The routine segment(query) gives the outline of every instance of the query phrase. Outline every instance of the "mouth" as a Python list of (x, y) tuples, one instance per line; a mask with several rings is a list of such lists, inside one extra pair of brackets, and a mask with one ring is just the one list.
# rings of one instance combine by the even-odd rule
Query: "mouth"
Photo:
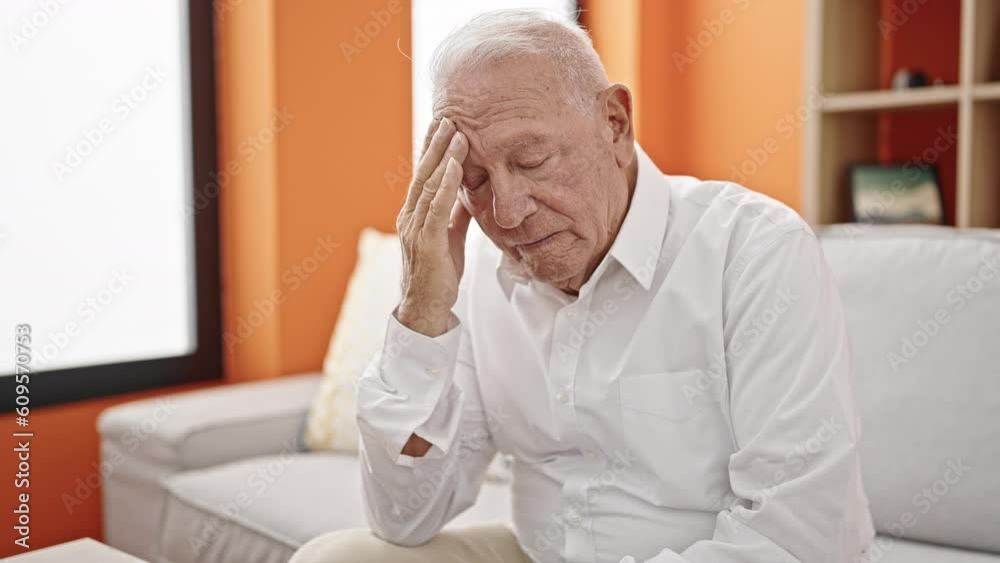
[(516, 245), (517, 249), (523, 251), (533, 251), (544, 246), (552, 241), (562, 231), (556, 231), (556, 232), (530, 243)]

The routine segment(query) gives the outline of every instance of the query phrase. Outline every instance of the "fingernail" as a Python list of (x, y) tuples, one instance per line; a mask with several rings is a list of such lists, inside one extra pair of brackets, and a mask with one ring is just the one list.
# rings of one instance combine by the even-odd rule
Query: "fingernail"
[(442, 119), (441, 123), (441, 127), (444, 128), (449, 128), (451, 125), (451, 121), (446, 117)]
[(450, 143), (450, 149), (458, 149), (461, 143), (461, 133), (456, 132), (453, 137)]

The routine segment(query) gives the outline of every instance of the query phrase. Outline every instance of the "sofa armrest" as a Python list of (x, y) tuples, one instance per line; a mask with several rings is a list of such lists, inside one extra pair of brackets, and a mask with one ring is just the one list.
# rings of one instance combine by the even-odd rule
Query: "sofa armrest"
[(161, 511), (165, 496), (160, 481), (174, 474), (257, 456), (273, 455), (299, 449), (299, 435), (305, 416), (318, 389), (321, 377), (318, 373), (257, 382), (223, 386), (128, 403), (107, 409), (98, 418), (98, 427), (101, 437), (101, 461), (100, 473), (103, 478), (104, 528), (105, 541), (111, 546), (150, 561), (158, 561), (157, 548), (161, 530)]
[(240, 459), (298, 449), (299, 435), (304, 419), (319, 386), (321, 374), (306, 374), (256, 382), (230, 385), (127, 403), (107, 409), (98, 418), (98, 427), (105, 456), (115, 450), (125, 457), (138, 458), (147, 463), (171, 467), (178, 471), (206, 467)]

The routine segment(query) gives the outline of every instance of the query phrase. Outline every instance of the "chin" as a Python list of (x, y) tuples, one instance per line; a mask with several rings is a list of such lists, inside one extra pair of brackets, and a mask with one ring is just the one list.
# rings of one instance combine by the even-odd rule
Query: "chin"
[(581, 270), (581, 266), (577, 264), (572, 260), (565, 260), (569, 257), (561, 256), (539, 261), (523, 264), (530, 274), (533, 279), (556, 286), (561, 286), (565, 282), (577, 276)]
[(550, 285), (561, 287), (582, 274), (587, 268), (589, 254), (579, 240), (569, 242), (564, 238), (554, 241), (546, 248), (533, 253), (521, 253), (519, 263), (525, 268), (532, 278)]

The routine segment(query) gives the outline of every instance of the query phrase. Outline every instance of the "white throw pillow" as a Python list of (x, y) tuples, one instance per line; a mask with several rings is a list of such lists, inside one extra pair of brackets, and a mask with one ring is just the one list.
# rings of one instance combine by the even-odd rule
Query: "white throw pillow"
[(358, 447), (358, 428), (356, 423), (355, 394), (356, 385), (367, 365), (383, 345), (388, 319), (400, 299), (401, 255), (398, 236), (367, 228), (361, 232), (358, 248), (358, 261), (349, 283), (324, 363), (325, 376), (307, 418), (304, 435), (306, 445), (312, 450), (331, 450), (356, 452)]

